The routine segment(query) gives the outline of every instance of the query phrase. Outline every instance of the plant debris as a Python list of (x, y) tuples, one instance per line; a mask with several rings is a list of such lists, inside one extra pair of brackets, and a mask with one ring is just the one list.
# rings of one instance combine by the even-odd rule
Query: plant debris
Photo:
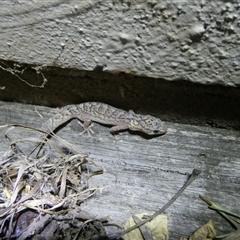
[(215, 238), (216, 236), (216, 231), (214, 223), (212, 220), (209, 220), (209, 221), (194, 232), (189, 238), (181, 237), (180, 240), (211, 240)]
[[(85, 212), (81, 211), (81, 204), (97, 192), (99, 188), (90, 188), (87, 181), (94, 175), (103, 173), (102, 168), (98, 167), (90, 157), (71, 144), (61, 139), (54, 134), (51, 139), (45, 140), (48, 144), (48, 150), (43, 149), (41, 144), (36, 149), (40, 154), (24, 153), (21, 147), (29, 143), (36, 145), (40, 138), (22, 137), (22, 134), (17, 135), (15, 134), (13, 140), (10, 136), (15, 130), (22, 131), (27, 127), (17, 125), (13, 125), (7, 129), (5, 136), (9, 143), (9, 151), (0, 158), (0, 174), (1, 178), (0, 187), (0, 239), (61, 239), (92, 239), (94, 235), (101, 236), (105, 236), (105, 231), (104, 224), (108, 221), (95, 219)], [(59, 148), (55, 142), (60, 142), (65, 146)]]
[[(163, 240), (168, 239), (168, 220), (166, 215), (162, 214), (161, 214), (157, 216), (152, 220), (153, 221), (148, 222), (144, 225), (149, 231), (151, 235), (147, 238), (143, 238), (142, 234), (138, 228), (128, 233), (123, 237), (124, 239), (125, 240), (129, 240), (136, 239), (140, 240), (147, 239), (154, 239)], [(124, 228), (127, 229), (135, 225), (136, 223), (133, 217), (130, 217), (125, 224)], [(142, 213), (140, 214), (136, 214), (136, 215), (140, 220), (144, 220), (146, 215), (150, 215), (154, 213)]]

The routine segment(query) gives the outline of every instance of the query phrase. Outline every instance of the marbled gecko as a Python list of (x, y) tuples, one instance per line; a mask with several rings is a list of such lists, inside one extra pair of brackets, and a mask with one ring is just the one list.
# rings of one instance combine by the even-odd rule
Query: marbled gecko
[(114, 107), (104, 103), (96, 102), (88, 102), (75, 105), (68, 105), (59, 109), (59, 111), (53, 118), (49, 119), (43, 127), (43, 130), (50, 134), (60, 126), (70, 120), (74, 118), (79, 119), (83, 124), (84, 132), (93, 133), (91, 129), (92, 125), (92, 122), (95, 122), (108, 125), (112, 125), (110, 132), (115, 133), (119, 131), (129, 129), (133, 131), (138, 131), (143, 132), (149, 135), (161, 135), (166, 133), (167, 129), (164, 123), (158, 118), (148, 115), (135, 114), (132, 110), (128, 112)]

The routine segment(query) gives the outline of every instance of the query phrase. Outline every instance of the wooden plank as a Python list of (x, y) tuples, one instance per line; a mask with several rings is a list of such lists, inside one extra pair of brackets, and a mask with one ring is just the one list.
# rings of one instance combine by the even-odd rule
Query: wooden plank
[[(225, 220), (212, 211), (207, 210), (207, 205), (199, 199), (198, 194), (204, 195), (235, 212), (239, 212), (240, 182), (239, 176), (240, 170), (240, 135), (239, 131), (228, 130), (171, 123), (167, 121), (168, 131), (166, 135), (154, 138), (149, 138), (143, 135), (126, 131), (114, 136), (110, 135), (107, 127), (98, 124), (94, 126), (95, 135), (90, 137), (86, 135), (78, 136), (81, 128), (74, 120), (59, 131), (58, 135), (73, 143), (86, 152), (104, 169), (104, 174), (91, 178), (90, 187), (103, 187), (102, 191), (83, 204), (82, 208), (97, 217), (108, 217), (118, 223), (124, 223), (130, 215), (147, 211), (155, 211), (162, 207), (178, 190), (184, 183), (193, 168), (201, 169), (202, 173), (198, 179), (192, 183), (177, 201), (165, 211), (169, 218), (170, 239), (177, 239), (181, 236), (190, 234), (197, 228), (211, 218), (215, 221), (219, 231), (228, 232), (232, 230)], [(38, 127), (49, 117), (54, 116), (55, 110), (47, 107), (0, 102), (0, 124), (6, 124), (15, 123)], [(7, 150), (7, 145), (3, 137), (4, 130), (1, 128), (0, 154)], [(45, 118), (41, 119), (34, 108)]]

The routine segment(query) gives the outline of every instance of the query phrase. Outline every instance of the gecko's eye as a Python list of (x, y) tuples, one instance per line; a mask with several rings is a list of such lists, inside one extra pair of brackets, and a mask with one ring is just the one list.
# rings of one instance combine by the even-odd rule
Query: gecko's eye
[(155, 134), (159, 133), (159, 130), (155, 130), (153, 131), (154, 133)]

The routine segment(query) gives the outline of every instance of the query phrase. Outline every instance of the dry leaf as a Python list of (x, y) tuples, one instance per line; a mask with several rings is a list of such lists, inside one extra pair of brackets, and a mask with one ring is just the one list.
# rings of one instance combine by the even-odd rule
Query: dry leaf
[[(168, 220), (166, 215), (162, 214), (160, 214), (152, 220), (143, 225), (146, 226), (148, 228), (152, 235), (154, 240), (167, 240), (168, 238)], [(126, 240), (130, 240), (135, 239), (142, 240), (143, 238), (141, 233), (138, 228), (124, 235), (123, 239)], [(136, 224), (132, 217), (130, 218), (129, 218), (125, 224), (124, 229), (126, 229), (135, 225)], [(136, 214), (136, 215), (140, 220), (144, 220), (144, 216), (149, 215), (153, 215), (150, 213), (143, 213), (141, 214)]]
[[(202, 226), (197, 230), (194, 233), (194, 234), (189, 237), (188, 240), (212, 240), (216, 235), (216, 231), (214, 223), (212, 220), (209, 220), (207, 223)], [(186, 238), (182, 237), (181, 236), (180, 240), (187, 240)]]

